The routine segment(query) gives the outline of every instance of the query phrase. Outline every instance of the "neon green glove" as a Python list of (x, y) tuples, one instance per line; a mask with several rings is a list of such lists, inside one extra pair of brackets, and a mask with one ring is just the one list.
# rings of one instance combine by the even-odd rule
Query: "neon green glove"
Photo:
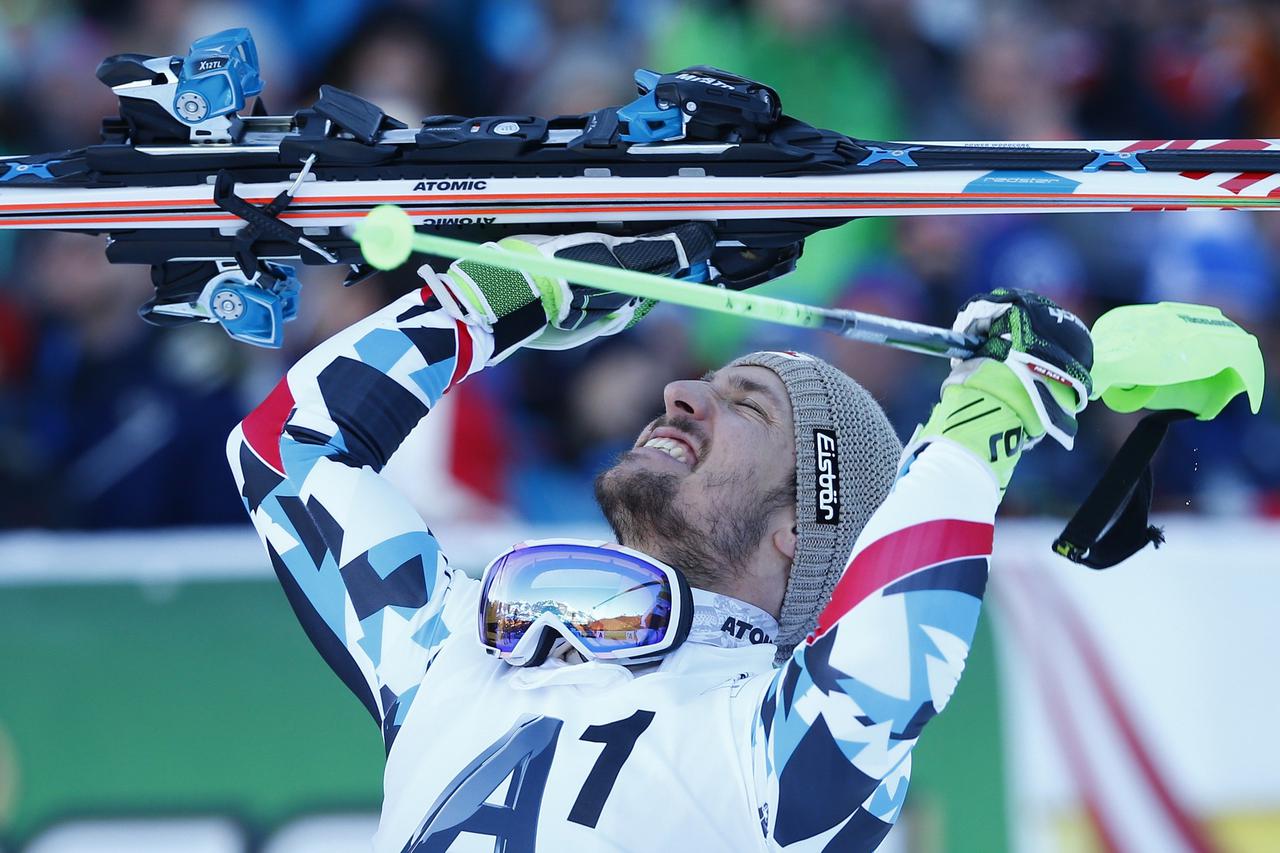
[[(463, 321), (492, 331), (503, 319), (540, 300), (545, 326), (537, 326), (536, 333), (519, 343), (532, 348), (558, 350), (573, 348), (602, 336), (615, 334), (638, 323), (654, 305), (653, 301), (569, 284), (564, 279), (531, 275), (503, 267), (463, 260), (452, 263), (445, 274), (436, 273), (427, 265), (418, 270), (448, 313)], [(675, 276), (706, 260), (715, 246), (714, 233), (708, 224), (697, 222), (638, 237), (617, 237), (596, 233), (582, 233), (551, 237), (530, 234), (502, 239), (495, 246), (512, 253), (535, 253), (663, 275)], [(515, 347), (508, 347), (495, 361), (509, 353)]]
[(1087, 327), (1076, 317), (1044, 297), (1023, 289), (998, 290), (971, 298), (962, 308), (953, 329), (986, 337), (982, 345), (971, 359), (952, 359), (953, 371), (943, 383), (941, 398), (927, 422), (913, 435), (908, 451), (932, 440), (945, 439), (962, 445), (990, 468), (1002, 490), (1006, 487), (1022, 451), (1048, 435), (1070, 450), (1077, 430), (1076, 416), (1086, 407), (1091, 387), (1092, 343)]

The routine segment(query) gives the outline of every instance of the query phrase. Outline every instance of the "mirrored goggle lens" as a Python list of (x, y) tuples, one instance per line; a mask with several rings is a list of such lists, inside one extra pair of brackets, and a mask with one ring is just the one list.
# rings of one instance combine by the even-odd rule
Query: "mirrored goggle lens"
[(673, 592), (667, 577), (660, 569), (623, 552), (589, 546), (566, 544), (549, 544), (520, 548), (503, 557), (489, 573), (484, 590), (484, 621), (482, 633), (485, 644), (501, 652), (511, 652), (537, 618), (547, 613), (565, 625), (589, 650), (599, 653), (659, 645), (666, 637), (671, 620)]

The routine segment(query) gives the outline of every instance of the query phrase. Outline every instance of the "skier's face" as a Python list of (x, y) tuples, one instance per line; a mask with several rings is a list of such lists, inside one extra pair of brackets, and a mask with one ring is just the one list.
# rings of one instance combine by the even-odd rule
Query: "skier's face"
[(682, 569), (693, 585), (716, 589), (718, 582), (755, 559), (759, 548), (768, 548), (775, 528), (794, 524), (795, 455), (792, 413), (786, 388), (774, 372), (759, 366), (739, 366), (714, 372), (699, 380), (674, 381), (665, 387), (664, 412), (644, 429), (633, 447), (596, 480), (596, 497), (620, 542), (635, 547)]

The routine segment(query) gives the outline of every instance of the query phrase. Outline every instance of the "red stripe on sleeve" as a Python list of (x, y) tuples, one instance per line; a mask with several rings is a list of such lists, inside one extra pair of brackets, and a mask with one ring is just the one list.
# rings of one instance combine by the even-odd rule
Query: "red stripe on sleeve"
[(458, 384), (468, 373), (472, 364), (473, 352), (473, 342), (468, 327), (460, 321), (455, 321), (457, 344), (457, 350), (454, 370), (449, 383), (449, 387)]
[(280, 449), (280, 440), (285, 422), (294, 407), (294, 398), (285, 377), (281, 380), (264, 400), (246, 416), (241, 425), (246, 441), (252, 450), (266, 463), (283, 476), (284, 472)]
[(947, 519), (918, 524), (891, 533), (865, 547), (846, 569), (834, 590), (830, 602), (820, 615), (816, 632), (809, 637), (809, 643), (820, 637), (856, 605), (876, 591), (921, 568), (962, 557), (988, 556), (993, 548), (993, 524)]

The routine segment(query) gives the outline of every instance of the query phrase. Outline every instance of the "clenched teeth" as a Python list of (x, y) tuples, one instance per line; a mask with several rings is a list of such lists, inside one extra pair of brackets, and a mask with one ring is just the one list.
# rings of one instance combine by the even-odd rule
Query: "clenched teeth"
[(652, 438), (644, 443), (643, 447), (661, 450), (679, 461), (688, 464), (691, 462), (689, 455), (683, 444), (674, 440), (666, 438)]

